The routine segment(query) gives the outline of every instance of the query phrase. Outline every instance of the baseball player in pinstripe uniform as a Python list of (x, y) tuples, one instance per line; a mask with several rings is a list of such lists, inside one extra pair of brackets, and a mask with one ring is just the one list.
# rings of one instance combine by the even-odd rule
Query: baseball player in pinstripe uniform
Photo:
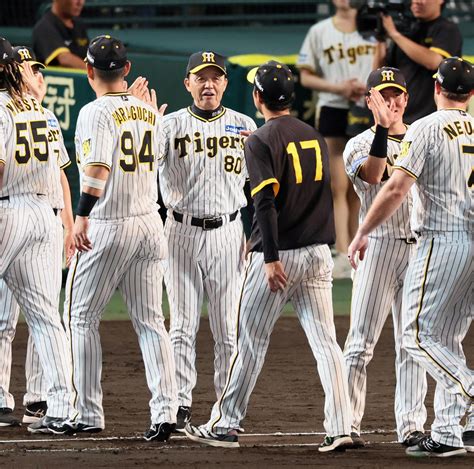
[[(48, 124), (48, 140), (54, 148), (54, 154), (58, 164), (50, 168), (55, 171), (52, 175), (49, 195), (51, 205), (57, 215), (57, 224), (55, 244), (55, 252), (58, 256), (55, 283), (57, 287), (58, 303), (61, 283), (62, 245), (64, 240), (67, 260), (73, 255), (75, 249), (72, 234), (73, 219), (69, 186), (64, 170), (70, 163), (69, 157), (65, 148), (59, 123), (51, 111), (44, 109)], [(47, 384), (34, 343), (33, 338), (29, 335), (27, 347), (27, 353), (25, 365), (26, 383), (26, 393), (22, 402), (26, 407), (22, 423), (34, 423), (46, 414), (47, 406)], [(8, 323), (10, 333), (0, 338), (0, 349), (4, 358), (0, 372), (0, 407), (10, 409), (14, 408), (14, 398), (8, 391), (9, 387), (11, 366), (11, 346), (20, 309), (18, 304), (4, 282), (0, 280), (0, 288), (2, 292), (0, 296), (0, 311), (12, 311), (13, 322)], [(43, 100), (46, 90), (41, 70), (45, 66), (37, 61), (33, 51), (25, 46), (18, 46), (13, 49), (15, 59), (18, 63), (22, 63), (22, 75), (28, 88), (28, 92), (40, 102)], [(14, 425), (20, 423), (9, 413), (4, 413), (0, 418), (0, 426)], [(63, 224), (65, 229), (63, 237)]]
[(363, 260), (367, 247), (369, 234), (397, 209), (415, 182), (412, 229), (418, 234), (416, 250), (410, 260), (404, 283), (402, 306), (403, 326), (402, 346), (426, 369), (437, 382), (437, 394), (443, 390), (450, 394), (452, 414), (440, 418), (440, 405), (446, 405), (445, 399), (435, 399), (435, 418), (430, 435), (406, 450), (409, 455), (446, 457), (466, 454), (460, 422), (474, 399), (474, 373), (467, 366), (461, 343), (469, 328), (473, 315), (474, 241), (474, 209), (472, 192), (474, 156), (474, 120), (466, 111), (474, 86), (474, 70), (471, 64), (459, 58), (450, 58), (442, 62), (436, 75), (435, 95), (438, 111), (415, 122), (408, 130), (402, 143), (402, 151), (396, 163), (395, 172), (376, 198), (349, 249), (350, 262), (355, 266), (357, 252)]
[[(58, 311), (58, 272), (60, 268), (57, 241), (58, 221), (50, 204), (49, 189), (52, 179), (58, 173), (57, 152), (49, 140), (50, 128), (48, 121), (49, 116), (38, 101), (24, 92), (24, 84), (18, 66), (13, 59), (13, 51), (8, 41), (0, 39), (1, 68), (0, 73), (1, 88), (0, 95), (0, 225), (2, 229), (0, 240), (0, 276), (21, 307), (34, 340), (48, 384), (47, 401), (48, 410), (46, 415), (28, 428), (33, 432), (54, 431), (53, 426), (61, 423), (72, 413), (71, 398), (71, 364), (66, 335), (61, 323)], [(11, 326), (18, 318), (14, 308), (2, 310), (2, 325), (7, 324), (0, 333), (2, 344), (10, 340)], [(9, 137), (16, 134), (15, 140)]]
[[(371, 359), (385, 321), (392, 309), (396, 350), (396, 370), (397, 382), (395, 396), (395, 412), (399, 441), (410, 447), (424, 437), (423, 428), (426, 418), (426, 410), (423, 403), (426, 392), (426, 376), (422, 367), (401, 347), (402, 327), (401, 309), (403, 281), (415, 238), (410, 228), (411, 197), (410, 193), (393, 216), (371, 233), (366, 258), (354, 274), (351, 307), (351, 323), (344, 350), (348, 374), (353, 418), (352, 437), (357, 446), (365, 445), (360, 436), (361, 421), (364, 414), (367, 378), (366, 368)], [(361, 201), (360, 221), (364, 218), (375, 197), (388, 179), (400, 150), (401, 141), (406, 131), (403, 116), (408, 98), (405, 80), (399, 69), (383, 67), (372, 72), (367, 80), (368, 105), (374, 115), (376, 126), (349, 140), (343, 154), (346, 171)]]
[(327, 146), (323, 138), (315, 129), (290, 115), (294, 86), (293, 76), (286, 65), (271, 61), (250, 72), (248, 78), (254, 85), (254, 104), (265, 117), (266, 124), (251, 135), (245, 145), (245, 154), (255, 206), (255, 215), (250, 242), (250, 255), (246, 267), (245, 278), (238, 309), (236, 344), (223, 393), (214, 405), (209, 423), (199, 427), (187, 424), (186, 433), (190, 439), (210, 445), (233, 448), (239, 446), (236, 430), (245, 416), (249, 399), (263, 365), (272, 330), (285, 304), (289, 301), (293, 303), (316, 360), (322, 385), (326, 394), (324, 424), (327, 436), (318, 450), (323, 452), (342, 449), (353, 443), (350, 437), (351, 417), (347, 378), (342, 352), (337, 343), (333, 319), (331, 273), (333, 264), (328, 244), (335, 239)]
[(161, 194), (168, 213), (165, 229), (169, 250), (168, 268), (165, 273), (165, 282), (170, 305), (170, 333), (176, 364), (179, 406), (177, 418), (177, 430), (182, 431), (191, 417), (192, 391), (196, 383), (195, 346), (204, 295), (208, 298), (208, 310), (210, 325), (214, 340), (214, 384), (217, 399), (221, 396), (232, 351), (235, 322), (235, 312), (242, 280), (244, 243), (244, 234), (239, 209), (247, 204), (244, 188), (247, 175), (243, 149), (245, 139), (240, 132), (256, 130), (253, 119), (220, 105), (227, 84), (225, 58), (213, 51), (193, 53), (189, 58), (184, 85), (193, 97), (193, 105), (165, 116), (159, 174)]
[(99, 332), (99, 322), (104, 309), (116, 289), (120, 290), (127, 305), (142, 353), (148, 386), (150, 390), (151, 426), (145, 434), (145, 440), (164, 441), (168, 439), (175, 423), (177, 410), (177, 394), (173, 354), (161, 307), (162, 297), (162, 262), (167, 252), (161, 219), (158, 213), (157, 166), (158, 135), (161, 119), (154, 109), (123, 90), (123, 79), (131, 69), (123, 43), (107, 35), (96, 37), (89, 46), (87, 57), (87, 68), (89, 81), (97, 96), (96, 100), (81, 109), (77, 123), (75, 141), (81, 180), (82, 193), (78, 205), (74, 231), (78, 253), (72, 263), (67, 280), (65, 306), (65, 322), (71, 336), (77, 416), (65, 425), (67, 433), (100, 432), (105, 425), (102, 403), (101, 375), (102, 359)]

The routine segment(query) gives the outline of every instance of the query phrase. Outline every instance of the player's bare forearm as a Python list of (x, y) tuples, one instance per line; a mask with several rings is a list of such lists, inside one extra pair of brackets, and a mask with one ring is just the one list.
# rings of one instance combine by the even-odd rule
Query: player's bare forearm
[[(100, 185), (99, 181), (106, 182), (108, 178), (110, 173), (109, 169), (103, 166), (99, 165), (92, 165), (92, 164), (85, 167), (84, 172), (85, 177), (84, 182), (82, 187), (82, 191), (88, 194), (92, 195), (96, 197), (100, 197), (103, 192), (103, 188), (93, 187), (87, 184), (88, 179), (90, 182), (91, 180), (90, 184), (94, 184), (94, 186)], [(98, 180), (95, 184), (91, 181)]]
[(65, 173), (62, 169), (61, 174), (61, 185), (63, 193), (64, 208), (61, 213), (61, 218), (64, 229), (64, 250), (66, 258), (66, 264), (68, 267), (75, 252), (75, 243), (73, 234), (74, 222), (70, 190), (69, 184)]
[(361, 168), (358, 174), (361, 179), (371, 184), (377, 184), (381, 182), (384, 173), (387, 165), (385, 158), (379, 158), (369, 155), (368, 159), (364, 163)]
[(408, 192), (415, 181), (415, 179), (403, 171), (396, 170), (385, 186), (380, 190), (368, 212), (362, 224), (357, 232), (364, 236), (369, 234), (378, 226), (393, 215), (405, 198)]
[(385, 42), (377, 42), (375, 49), (372, 65), (372, 67), (374, 70), (379, 68), (385, 65), (386, 58), (387, 52), (387, 46)]
[(322, 91), (340, 95), (348, 99), (358, 99), (365, 93), (365, 84), (364, 84), (355, 78), (343, 81), (338, 83), (327, 80), (317, 75), (311, 71), (303, 68), (300, 73), (301, 81), (302, 85), (307, 88), (318, 91)]
[(57, 60), (60, 66), (62, 67), (78, 69), (86, 70), (87, 68), (86, 63), (78, 56), (69, 52), (64, 52), (58, 55)]

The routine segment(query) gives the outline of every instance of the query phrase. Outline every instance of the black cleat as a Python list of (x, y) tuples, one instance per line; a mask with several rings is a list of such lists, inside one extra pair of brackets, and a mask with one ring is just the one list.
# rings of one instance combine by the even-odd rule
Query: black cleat
[(196, 426), (189, 424), (185, 428), (185, 432), (188, 438), (194, 441), (211, 446), (227, 448), (238, 448), (239, 446), (237, 430), (231, 430), (225, 434), (217, 434), (206, 429), (204, 425)]
[(474, 452), (474, 431), (472, 430), (470, 431), (465, 431), (463, 434), (463, 442), (465, 449), (469, 452)]
[(430, 436), (427, 436), (420, 441), (419, 441), (417, 445), (408, 447), (406, 450), (406, 455), (414, 457), (445, 457), (462, 456), (466, 454), (467, 452), (465, 448), (455, 447), (450, 446), (435, 442)]
[(8, 408), (0, 408), (0, 427), (5, 427), (10, 426), (14, 427), (16, 426), (20, 426), (21, 424), (20, 420), (19, 420), (13, 416), (13, 412), (12, 409)]
[(352, 446), (346, 448), (356, 449), (359, 449), (365, 447), (365, 442), (363, 438), (358, 434), (355, 432), (351, 432), (350, 437), (351, 437), (353, 442)]
[(415, 431), (411, 433), (410, 433), (401, 444), (406, 447), (416, 446), (420, 441), (426, 437), (426, 436), (423, 432), (419, 431)]
[(145, 432), (144, 437), (145, 441), (151, 441), (155, 440), (160, 442), (164, 442), (169, 440), (171, 435), (175, 428), (175, 424), (172, 424), (165, 422), (157, 424), (152, 424), (150, 428)]
[(177, 432), (184, 433), (184, 430), (187, 424), (190, 423), (191, 419), (192, 412), (191, 411), (191, 407), (183, 406), (179, 406), (177, 414), (177, 420), (176, 427), (174, 431)]
[(37, 421), (33, 423), (28, 426), (28, 430), (30, 433), (37, 434), (51, 433), (58, 434), (65, 434), (66, 432), (64, 428), (66, 420), (67, 419), (44, 416)]
[(38, 401), (40, 402), (35, 402), (27, 405), (25, 409), (24, 415), (22, 419), (22, 423), (26, 423), (30, 424), (38, 421), (46, 415), (47, 409), (47, 401)]

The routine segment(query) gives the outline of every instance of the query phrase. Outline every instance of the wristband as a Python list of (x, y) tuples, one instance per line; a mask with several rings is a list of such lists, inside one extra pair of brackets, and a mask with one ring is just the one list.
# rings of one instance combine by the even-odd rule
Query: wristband
[(377, 124), (374, 138), (371, 147), (369, 155), (379, 158), (386, 158), (387, 156), (388, 128), (383, 127)]
[(83, 192), (82, 192), (79, 200), (76, 212), (78, 216), (88, 217), (90, 214), (99, 197)]

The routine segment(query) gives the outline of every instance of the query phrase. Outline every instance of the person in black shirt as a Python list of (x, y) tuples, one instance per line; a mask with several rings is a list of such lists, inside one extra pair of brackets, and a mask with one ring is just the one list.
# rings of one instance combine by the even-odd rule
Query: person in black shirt
[(324, 424), (327, 435), (319, 449), (322, 453), (354, 445), (350, 435), (351, 414), (346, 371), (341, 350), (336, 341), (331, 294), (333, 262), (328, 244), (334, 242), (334, 224), (329, 172), (328, 151), (323, 137), (314, 128), (289, 115), (294, 89), (294, 78), (286, 65), (271, 61), (250, 72), (248, 78), (254, 85), (253, 97), (255, 106), (264, 115), (266, 123), (249, 137), (245, 145), (245, 156), (250, 178), (251, 191), (255, 205), (255, 213), (243, 288), (238, 310), (237, 341), (227, 377), (225, 389), (213, 408), (209, 423), (199, 426), (187, 424), (185, 431), (190, 439), (213, 446), (239, 447), (237, 429), (245, 416), (249, 399), (263, 365), (272, 330), (286, 303), (292, 301), (318, 364), (319, 375), (326, 395)]
[(86, 27), (78, 18), (86, 0), (53, 0), (52, 6), (38, 22), (33, 29), (33, 47), (39, 61), (47, 65), (55, 65), (69, 68), (86, 69), (86, 65), (84, 61), (89, 43)]
[(392, 43), (388, 48), (384, 41), (378, 41), (374, 61), (374, 70), (384, 65), (399, 68), (405, 77), (410, 97), (405, 114), (405, 122), (411, 124), (416, 120), (435, 111), (433, 75), (443, 59), (453, 56), (461, 56), (462, 48), (462, 37), (457, 25), (441, 16), (441, 11), (444, 6), (444, 0), (411, 0), (411, 10), (414, 16), (418, 20), (413, 30), (405, 36), (399, 32), (390, 16), (382, 16), (383, 24), (385, 30)]

